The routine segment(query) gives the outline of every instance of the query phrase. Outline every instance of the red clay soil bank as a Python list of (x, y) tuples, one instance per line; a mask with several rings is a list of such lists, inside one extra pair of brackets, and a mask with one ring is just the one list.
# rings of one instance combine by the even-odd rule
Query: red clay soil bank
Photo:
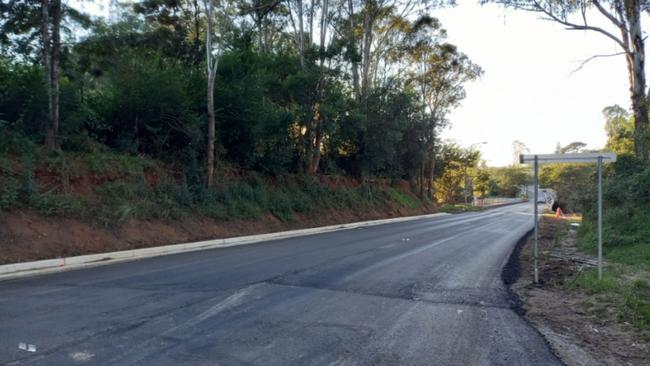
[(144, 220), (131, 220), (118, 226), (104, 226), (88, 220), (69, 218), (45, 217), (31, 211), (18, 211), (0, 213), (0, 264), (12, 263), (52, 258), (139, 248), (186, 242), (255, 234), (368, 220), (415, 215), (430, 213), (426, 208), (411, 209), (403, 207), (379, 211), (373, 210), (356, 211), (352, 210), (329, 210), (310, 218), (296, 213), (292, 222), (284, 223), (268, 213), (254, 220), (217, 221), (203, 218), (190, 218), (178, 221)]

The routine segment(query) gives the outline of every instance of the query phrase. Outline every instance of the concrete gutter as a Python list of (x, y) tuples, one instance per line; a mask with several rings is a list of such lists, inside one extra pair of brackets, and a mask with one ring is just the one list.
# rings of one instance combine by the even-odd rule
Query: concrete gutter
[(77, 269), (87, 268), (166, 255), (219, 248), (249, 244), (261, 242), (316, 234), (363, 227), (437, 217), (450, 214), (444, 213), (431, 214), (351, 223), (263, 234), (226, 238), (145, 248), (60, 258), (10, 264), (0, 265), (0, 281), (5, 280)]

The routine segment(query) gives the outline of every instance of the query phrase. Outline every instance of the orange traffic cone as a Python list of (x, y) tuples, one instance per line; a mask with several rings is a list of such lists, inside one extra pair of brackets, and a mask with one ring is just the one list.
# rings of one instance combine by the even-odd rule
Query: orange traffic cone
[(556, 211), (556, 213), (555, 218), (560, 219), (563, 215), (563, 213), (560, 207), (558, 207)]

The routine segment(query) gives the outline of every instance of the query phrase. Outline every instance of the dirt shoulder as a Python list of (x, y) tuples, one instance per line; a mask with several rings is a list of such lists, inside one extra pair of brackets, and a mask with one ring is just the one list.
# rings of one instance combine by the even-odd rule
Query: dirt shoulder
[[(540, 260), (539, 285), (533, 284), (532, 237), (528, 239), (520, 249), (518, 263), (520, 276), (511, 286), (512, 291), (519, 297), (524, 315), (545, 337), (556, 354), (568, 365), (650, 365), (650, 346), (648, 334), (638, 324), (634, 324), (624, 296), (601, 282), (589, 281), (590, 277), (594, 271), (594, 258), (578, 250), (576, 229), (567, 222), (550, 218), (543, 218), (540, 226), (539, 245)], [(606, 271), (617, 271), (612, 266), (606, 267)]]
[(289, 222), (281, 221), (269, 213), (251, 220), (233, 220), (223, 221), (207, 218), (195, 217), (179, 220), (145, 220), (133, 219), (118, 225), (103, 225), (89, 218), (73, 218), (44, 216), (29, 210), (24, 210), (0, 213), (0, 264), (23, 262), (27, 261), (150, 247), (154, 246), (237, 236), (258, 234), (360, 221), (426, 214), (433, 211), (428, 208), (386, 207), (381, 209), (367, 210), (342, 209), (322, 211), (314, 215), (294, 214), (294, 219)]

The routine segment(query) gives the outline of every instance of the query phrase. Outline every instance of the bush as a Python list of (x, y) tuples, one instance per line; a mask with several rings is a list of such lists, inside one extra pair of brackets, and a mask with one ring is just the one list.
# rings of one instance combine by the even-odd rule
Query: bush
[(275, 191), (270, 197), (268, 209), (274, 216), (282, 221), (287, 222), (293, 220), (293, 210), (292, 203), (288, 195), (281, 191)]
[(10, 161), (3, 158), (0, 154), (0, 210), (5, 210), (11, 208), (17, 204), (19, 199), (21, 186), (19, 181), (11, 166)]
[(638, 326), (647, 328), (650, 327), (650, 286), (647, 281), (640, 280), (636, 280), (633, 284), (631, 289), (625, 293), (625, 304), (630, 310), (633, 323)]
[[(607, 258), (624, 263), (650, 268), (650, 167), (630, 157), (623, 157), (608, 168), (603, 191), (603, 252)], [(592, 191), (583, 192), (582, 205), (584, 214), (583, 223), (580, 230), (581, 244), (584, 249), (595, 252), (597, 248), (597, 216), (595, 196)]]
[(81, 198), (68, 195), (63, 195), (46, 193), (35, 196), (31, 201), (31, 205), (40, 213), (46, 216), (78, 216), (83, 214), (87, 205), (86, 201)]
[(407, 195), (400, 191), (390, 187), (389, 191), (392, 199), (401, 205), (410, 208), (414, 208), (419, 207), (419, 204), (411, 197)]

